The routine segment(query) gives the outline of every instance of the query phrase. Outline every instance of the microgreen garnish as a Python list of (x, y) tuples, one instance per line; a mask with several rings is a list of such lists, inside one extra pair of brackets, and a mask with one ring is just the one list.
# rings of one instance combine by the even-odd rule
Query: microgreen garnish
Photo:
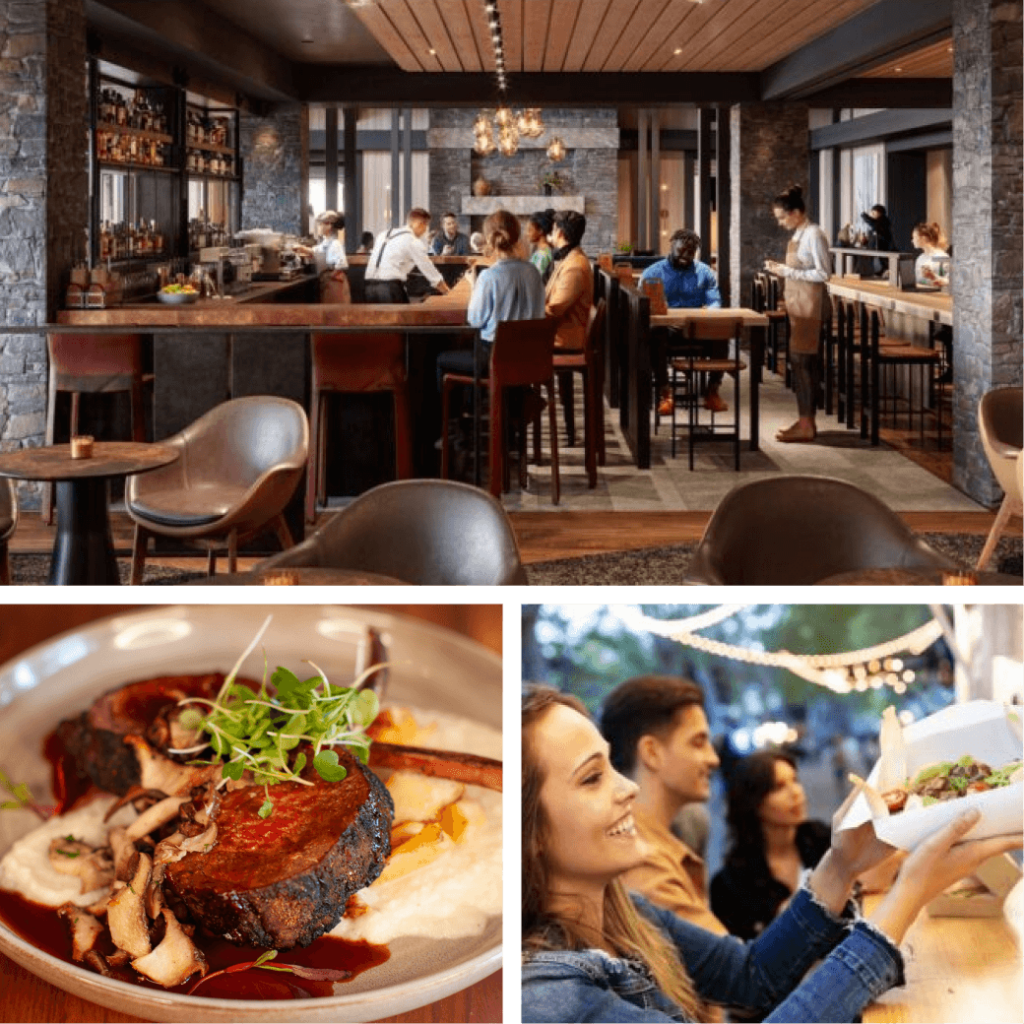
[(0, 809), (24, 809), (31, 810), (44, 821), (48, 821), (51, 815), (46, 808), (36, 804), (27, 785), (23, 783), (16, 784), (0, 769), (0, 787), (8, 792), (14, 799), (0, 802)]
[(364, 731), (378, 715), (379, 703), (375, 691), (358, 689), (365, 680), (380, 670), (381, 665), (370, 666), (349, 688), (331, 684), (322, 669), (310, 661), (317, 674), (302, 680), (287, 668), (279, 667), (272, 673), (268, 690), (266, 658), (262, 685), (257, 693), (235, 681), (242, 662), (252, 651), (270, 622), (268, 617), (256, 638), (235, 664), (214, 701), (189, 697), (179, 703), (188, 705), (179, 718), (179, 724), (187, 730), (207, 733), (202, 743), (176, 753), (195, 753), (212, 747), (216, 760), (191, 762), (197, 764), (222, 764), (222, 777), (238, 781), (249, 770), (255, 784), (265, 786), (266, 798), (258, 812), (261, 819), (271, 815), (273, 807), (269, 786), (286, 780), (312, 786), (302, 775), (308, 761), (305, 751), (294, 751), (303, 742), (312, 748), (312, 767), (325, 782), (341, 781), (348, 774), (332, 747), (347, 746), (366, 764), (371, 740)]
[(192, 995), (200, 985), (220, 975), (236, 973), (255, 968), (292, 973), (301, 978), (317, 981), (344, 981), (351, 977), (351, 971), (307, 967), (300, 965), (278, 964), (270, 964), (269, 961), (277, 957), (278, 953), (277, 949), (270, 949), (265, 951), (254, 961), (235, 964), (228, 967), (208, 974), (196, 981), (189, 990), (187, 994)]

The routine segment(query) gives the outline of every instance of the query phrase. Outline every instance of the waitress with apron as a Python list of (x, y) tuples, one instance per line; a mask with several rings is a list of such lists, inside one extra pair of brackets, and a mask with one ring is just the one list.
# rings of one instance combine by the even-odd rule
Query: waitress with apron
[(807, 218), (801, 186), (793, 185), (773, 199), (773, 211), (778, 225), (793, 233), (788, 245), (785, 264), (770, 260), (765, 261), (765, 270), (784, 279), (784, 292), (789, 324), (789, 349), (792, 377), (798, 405), (798, 422), (777, 432), (775, 440), (792, 443), (810, 443), (816, 438), (815, 416), (819, 377), (819, 345), (822, 322), (830, 310), (826, 286), (830, 276), (830, 257), (828, 240), (822, 229)]

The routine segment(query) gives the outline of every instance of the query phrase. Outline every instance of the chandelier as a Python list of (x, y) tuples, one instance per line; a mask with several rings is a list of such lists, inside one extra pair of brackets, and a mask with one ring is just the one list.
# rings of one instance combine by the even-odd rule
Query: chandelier
[(492, 114), (486, 111), (478, 113), (474, 125), (474, 151), (480, 155), (486, 156), (497, 150), (504, 156), (512, 156), (518, 151), (520, 138), (538, 138), (545, 130), (540, 108), (525, 108), (516, 114), (507, 102), (507, 83), (500, 18), (497, 8), (497, 0), (484, 0), (485, 11), (492, 40), (500, 100), (498, 107)]

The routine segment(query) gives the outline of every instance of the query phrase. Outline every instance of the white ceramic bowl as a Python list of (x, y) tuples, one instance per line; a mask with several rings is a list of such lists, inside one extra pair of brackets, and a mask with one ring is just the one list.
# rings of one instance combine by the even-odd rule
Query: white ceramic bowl
[[(498, 657), (476, 643), (437, 627), (383, 612), (325, 606), (181, 606), (120, 614), (50, 640), (0, 668), (0, 767), (18, 782), (26, 782), (40, 801), (49, 799), (49, 767), (41, 755), (41, 739), (62, 719), (76, 715), (102, 693), (122, 683), (162, 674), (186, 674), (229, 669), (271, 610), (275, 617), (263, 641), (271, 667), (281, 664), (299, 668), (301, 659), (311, 658), (335, 681), (351, 678), (359, 641), (367, 624), (384, 632), (393, 662), (387, 700), (454, 713), (496, 728), (501, 728), (501, 663)], [(0, 924), (0, 949), (13, 960), (52, 984), (105, 1007), (153, 1021), (266, 1022), (365, 1022), (396, 1015), (431, 1003), (469, 986), (501, 968), (501, 918), (490, 919), (482, 936), (451, 942), (413, 938), (390, 943), (390, 960), (336, 987), (333, 997), (287, 1001), (226, 1000), (166, 993), (106, 978), (43, 953)], [(28, 812), (6, 811), (0, 814), (0, 855), (37, 820)], [(246, 661), (242, 671), (260, 677), (263, 655), (258, 651)]]
[(171, 292), (157, 291), (157, 297), (160, 302), (170, 305), (184, 305), (194, 303), (199, 297), (197, 292)]

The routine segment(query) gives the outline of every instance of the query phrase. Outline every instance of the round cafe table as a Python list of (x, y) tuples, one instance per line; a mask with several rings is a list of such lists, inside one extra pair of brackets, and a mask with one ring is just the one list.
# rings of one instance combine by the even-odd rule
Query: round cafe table
[(0, 476), (23, 480), (53, 481), (56, 486), (57, 527), (49, 576), (49, 585), (118, 585), (120, 581), (114, 552), (108, 511), (110, 479), (150, 471), (175, 461), (180, 451), (174, 446), (133, 442), (95, 442), (91, 458), (72, 459), (69, 444), (28, 448), (0, 455)]
[[(842, 586), (860, 585), (871, 586), (900, 585), (943, 585), (943, 569), (872, 568), (849, 571), (818, 581), (817, 585)], [(1020, 577), (998, 573), (969, 570), (961, 570), (973, 574), (979, 586), (1023, 586), (1024, 580)]]
[(295, 567), (266, 571), (253, 571), (230, 574), (223, 574), (192, 581), (182, 585), (273, 586), (277, 585), (322, 586), (400, 586), (407, 585), (404, 581), (390, 576), (359, 570), (317, 567)]

